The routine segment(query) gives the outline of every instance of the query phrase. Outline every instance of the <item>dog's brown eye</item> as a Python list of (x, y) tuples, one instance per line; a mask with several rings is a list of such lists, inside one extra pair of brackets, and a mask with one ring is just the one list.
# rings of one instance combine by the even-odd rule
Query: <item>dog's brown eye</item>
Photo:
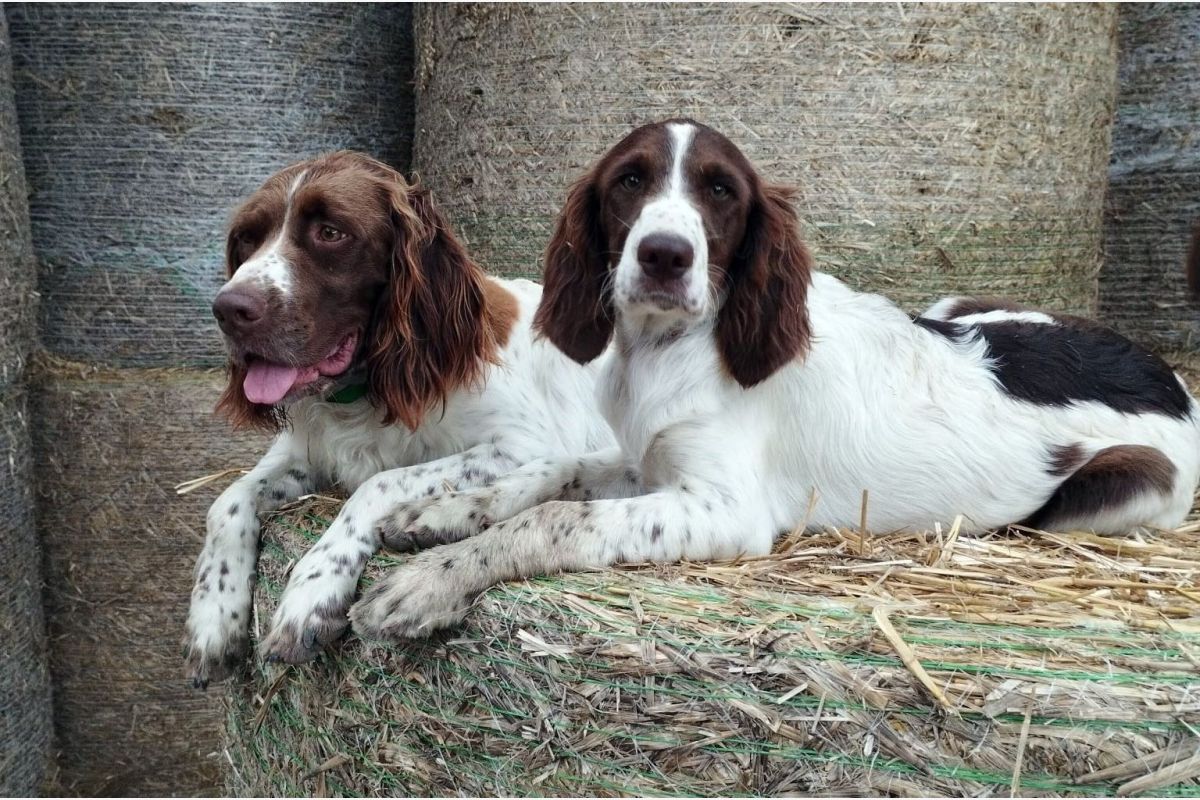
[(634, 191), (638, 189), (642, 182), (640, 176), (634, 173), (630, 173), (625, 175), (619, 180), (622, 187), (630, 191)]
[(336, 242), (346, 238), (346, 234), (339, 230), (329, 225), (322, 225), (318, 231), (318, 238), (324, 242)]
[(724, 198), (732, 195), (732, 191), (728, 185), (719, 181), (712, 183), (711, 190), (714, 195), (719, 198)]

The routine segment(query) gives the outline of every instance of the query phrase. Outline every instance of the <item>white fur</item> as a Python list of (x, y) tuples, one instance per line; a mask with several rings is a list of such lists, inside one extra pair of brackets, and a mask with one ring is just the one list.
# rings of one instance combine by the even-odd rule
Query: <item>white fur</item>
[(292, 212), (292, 200), (307, 174), (307, 170), (303, 170), (295, 177), (289, 187), (285, 212), (279, 235), (266, 247), (241, 264), (222, 290), (247, 284), (254, 284), (259, 287), (276, 291), (282, 295), (285, 301), (290, 297), (293, 285), (293, 266), (282, 253)]
[(656, 287), (648, 286), (637, 256), (639, 246), (645, 237), (655, 233), (671, 233), (682, 237), (693, 249), (693, 267), (685, 275), (684, 302), (678, 313), (695, 314), (704, 310), (708, 291), (706, 271), (695, 266), (707, 263), (707, 242), (701, 215), (688, 198), (683, 172), (683, 166), (694, 132), (692, 126), (674, 123), (668, 126), (671, 142), (672, 165), (668, 179), (659, 195), (648, 200), (630, 230), (616, 268), (614, 286), (615, 296), (631, 314), (641, 309), (657, 317), (662, 316), (661, 308), (650, 298)]
[[(612, 446), (612, 435), (593, 405), (593, 383), (601, 362), (582, 368), (544, 340), (535, 339), (530, 323), (541, 295), (541, 286), (524, 280), (497, 281), (518, 300), (519, 314), (497, 366), (489, 367), (483, 387), (455, 391), (442, 408), (434, 408), (415, 432), (398, 425), (382, 426), (380, 413), (364, 399), (345, 406), (307, 397), (288, 409), (292, 429), (280, 434), (262, 462), (222, 493), (209, 512), (207, 541), (199, 562), (188, 623), (193, 677), (199, 685), (224, 673), (222, 665), (244, 649), (258, 536), (258, 516), (319, 487), (337, 485), (354, 493), (330, 528), (294, 568), (262, 651), (294, 661), (315, 655), (316, 647), (346, 624), (345, 616), (365, 560), (379, 546), (378, 521), (398, 503), (444, 492), (448, 486), (462, 489), (483, 485), (525, 463), (543, 457), (560, 457)], [(229, 572), (219, 576), (222, 563)]]
[[(350, 611), (356, 630), (365, 635), (392, 638), (421, 635), (462, 618), (473, 595), (498, 581), (562, 570), (593, 568), (617, 562), (698, 560), (768, 553), (778, 533), (798, 527), (859, 526), (867, 490), (866, 524), (877, 531), (948, 524), (961, 514), (968, 532), (1020, 521), (1041, 507), (1065, 478), (1051, 474), (1053, 448), (1080, 444), (1086, 457), (1112, 445), (1143, 445), (1159, 449), (1175, 466), (1174, 486), (1166, 496), (1154, 492), (1070, 523), (1112, 534), (1136, 525), (1175, 526), (1187, 515), (1200, 475), (1200, 408), (1192, 399), (1190, 416), (1182, 420), (1158, 413), (1122, 413), (1095, 401), (1048, 407), (1013, 399), (998, 385), (981, 336), (952, 340), (918, 325), (882, 296), (855, 292), (830, 275), (815, 274), (806, 300), (812, 328), (812, 349), (756, 386), (744, 389), (730, 377), (715, 347), (716, 304), (704, 304), (672, 338), (652, 335), (654, 310), (618, 291), (614, 353), (598, 379), (599, 402), (620, 447), (590, 456), (526, 466), (490, 488), (454, 493), (396, 511), (392, 522), (419, 530), (434, 527), (463, 540), (431, 549), (391, 573)], [(692, 215), (679, 209), (634, 221), (630, 241), (644, 230), (661, 230), (673, 218), (677, 235), (693, 237)], [(999, 312), (1004, 318), (1058, 324), (1033, 312)], [(687, 203), (686, 194), (672, 184), (661, 203)], [(707, 276), (707, 265), (699, 248), (692, 273)], [(617, 270), (631, 270), (628, 245)]]

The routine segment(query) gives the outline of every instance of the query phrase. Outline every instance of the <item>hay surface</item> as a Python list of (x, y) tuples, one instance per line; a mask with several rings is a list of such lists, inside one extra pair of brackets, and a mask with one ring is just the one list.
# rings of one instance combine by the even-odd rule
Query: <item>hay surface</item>
[(181, 370), (102, 370), (40, 357), (30, 411), (42, 423), (34, 433), (39, 460), (37, 477), (38, 527), (46, 554), (46, 601), (55, 692), (54, 716), (58, 735), (58, 793), (102, 795), (211, 793), (220, 782), (221, 766), (211, 755), (220, 726), (220, 698), (194, 692), (184, 681), (182, 643), (194, 562), (202, 546), (207, 508), (216, 495), (211, 490), (177, 498), (172, 486), (201, 470), (216, 471), (232, 464), (251, 464), (266, 447), (265, 436), (235, 435), (211, 413), (224, 376), (216, 373)]
[(1102, 317), (1126, 334), (1160, 347), (1200, 349), (1200, 303), (1188, 299), (1184, 267), (1193, 226), (1200, 221), (1200, 4), (1121, 4), (1120, 21), (1120, 91), (1114, 130), (1106, 218), (1106, 259), (1100, 276)]
[(57, 356), (118, 366), (216, 365), (224, 358), (215, 326), (196, 322), (210, 319), (209, 305), (223, 275), (225, 224), (233, 208), (279, 166), (324, 151), (347, 147), (366, 150), (404, 170), (408, 167), (412, 132), (412, 82), (411, 8), (397, 5), (183, 4), (44, 4), (7, 4), (12, 30), (17, 95), (29, 174), (34, 240), (40, 258), (44, 345)]
[(866, 7), (843, 4), (536, 5), (462, 4), (421, 7), (416, 16), (418, 107), (413, 163), (477, 255), (494, 272), (537, 276), (552, 222), (572, 181), (637, 124), (688, 114), (732, 137), (769, 180), (798, 185), (798, 207), (819, 266), (862, 288), (882, 291), (913, 311), (950, 292), (1001, 294), (1046, 307), (1094, 313), (1101, 246), (1101, 216), (1115, 88), (1115, 6), (890, 4)]
[[(245, 795), (690, 795), (1105, 796), (1113, 793), (1200, 797), (1200, 515), (1178, 531), (1118, 539), (1073, 532), (957, 537), (952, 530), (862, 537), (852, 530), (787, 536), (769, 557), (731, 564), (630, 567), (506, 584), (481, 595), (463, 629), (405, 646), (378, 646), (349, 637), (315, 665), (278, 670), (258, 666), (249, 684), (230, 694), (227, 755), (232, 767), (230, 792)], [(283, 512), (266, 528), (253, 628), (263, 633), (291, 567), (336, 514), (338, 502), (318, 497)], [(369, 565), (367, 582), (375, 579), (398, 559), (378, 557)]]

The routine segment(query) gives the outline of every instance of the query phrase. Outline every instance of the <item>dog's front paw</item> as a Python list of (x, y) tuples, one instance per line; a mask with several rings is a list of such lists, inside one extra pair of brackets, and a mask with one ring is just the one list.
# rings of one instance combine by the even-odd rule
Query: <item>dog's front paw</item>
[(492, 525), (492, 521), (486, 512), (485, 496), (476, 492), (459, 492), (405, 504), (388, 515), (380, 525), (380, 534), (383, 541), (389, 548), (402, 552), (414, 552), (475, 536)]
[(299, 664), (313, 660), (325, 647), (338, 639), (348, 627), (347, 611), (353, 598), (354, 585), (309, 585), (334, 583), (330, 581), (321, 581), (319, 576), (316, 580), (307, 580), (297, 585), (289, 585), (273, 618), (271, 629), (259, 645), (260, 656), (266, 661)]
[(355, 633), (366, 638), (396, 640), (425, 636), (436, 630), (458, 624), (462, 621), (478, 592), (465, 590), (461, 576), (454, 576), (455, 556), (430, 551), (393, 570), (380, 580), (351, 608), (349, 616)]
[(185, 656), (185, 674), (192, 687), (199, 690), (205, 690), (211, 682), (219, 682), (241, 670), (244, 666), (249, 649), (249, 639), (245, 629), (240, 627), (233, 630), (223, 630), (212, 635), (194, 631), (188, 637)]

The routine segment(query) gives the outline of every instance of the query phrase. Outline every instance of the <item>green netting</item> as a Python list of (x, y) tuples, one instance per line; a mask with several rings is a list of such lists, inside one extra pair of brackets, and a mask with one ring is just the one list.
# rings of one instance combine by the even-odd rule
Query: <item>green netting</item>
[[(741, 796), (790, 794), (1008, 795), (1020, 752), (1020, 792), (1101, 797), (1200, 748), (1200, 680), (1194, 664), (1200, 641), (1200, 596), (1192, 577), (1174, 592), (1113, 590), (1105, 596), (1125, 609), (1113, 617), (1103, 603), (1058, 600), (1053, 588), (1101, 577), (1092, 567), (1104, 560), (1135, 580), (1196, 533), (1189, 528), (1123, 556), (1112, 541), (1095, 537), (959, 540), (945, 562), (923, 558), (944, 548), (933, 538), (880, 537), (869, 556), (838, 544), (833, 533), (788, 541), (771, 559), (742, 565), (628, 569), (546, 578), (495, 587), (480, 599), (463, 629), (399, 647), (346, 639), (315, 665), (279, 671), (257, 667), (247, 687), (231, 696), (228, 721), (232, 792), (246, 794), (586, 795)], [(294, 560), (328, 525), (336, 508), (316, 501), (289, 511), (266, 527), (255, 626), (265, 627)], [(955, 710), (941, 708), (880, 634), (871, 612), (883, 602), (897, 630)], [(1200, 781), (1186, 777), (1151, 787), (1156, 796), (1200, 796)], [(951, 589), (919, 592), (920, 580), (959, 575)], [(399, 560), (385, 555), (372, 562), (366, 583)], [(1129, 762), (1157, 751), (1163, 754), (1140, 767)]]

